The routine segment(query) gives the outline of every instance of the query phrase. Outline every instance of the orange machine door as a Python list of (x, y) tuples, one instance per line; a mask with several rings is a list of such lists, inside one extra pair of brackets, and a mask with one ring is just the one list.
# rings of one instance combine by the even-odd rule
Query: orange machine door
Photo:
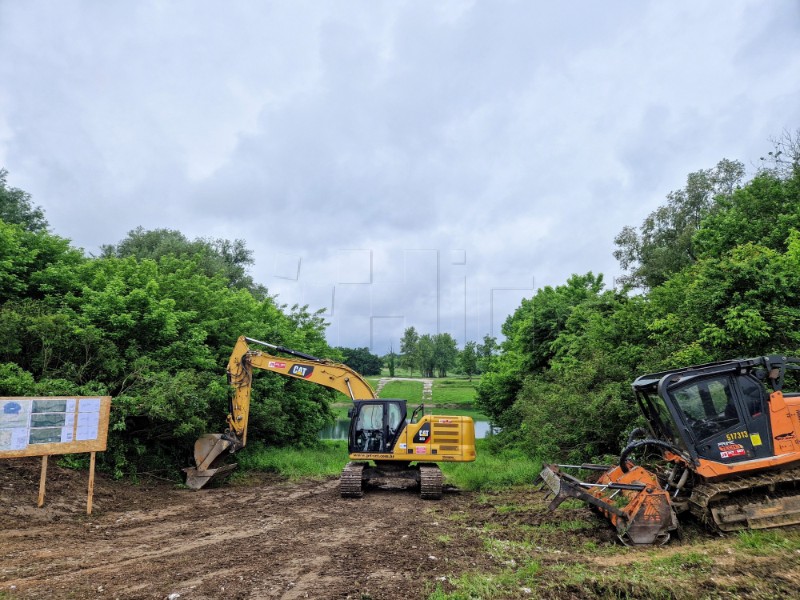
[(693, 441), (697, 454), (702, 458), (718, 462), (729, 463), (755, 458), (755, 452), (749, 437), (748, 426), (734, 379), (727, 375), (717, 375), (710, 377), (690, 380), (685, 385), (670, 389), (669, 393), (682, 415), (685, 429)]

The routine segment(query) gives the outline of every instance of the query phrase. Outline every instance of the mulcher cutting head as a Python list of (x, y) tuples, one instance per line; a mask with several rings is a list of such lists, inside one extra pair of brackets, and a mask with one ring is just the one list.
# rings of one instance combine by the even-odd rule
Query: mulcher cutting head
[[(630, 468), (625, 472), (618, 466), (582, 465), (573, 467), (566, 465), (545, 465), (539, 477), (555, 496), (548, 508), (553, 511), (567, 498), (577, 498), (595, 507), (610, 520), (616, 529), (620, 540), (627, 545), (665, 544), (670, 538), (670, 532), (677, 528), (677, 518), (671, 505), (669, 494), (661, 488), (655, 477), (645, 469), (637, 466)], [(561, 468), (576, 468), (603, 472), (596, 482), (585, 482), (563, 472)]]

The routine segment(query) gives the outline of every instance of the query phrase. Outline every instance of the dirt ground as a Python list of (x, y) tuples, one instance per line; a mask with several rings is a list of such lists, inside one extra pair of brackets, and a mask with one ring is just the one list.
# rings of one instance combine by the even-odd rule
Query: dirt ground
[(339, 598), (344, 599), (425, 598), (432, 594), (456, 590), (460, 576), (511, 573), (529, 555), (536, 555), (537, 585), (532, 589), (513, 585), (503, 597), (556, 597), (569, 598), (624, 595), (629, 588), (619, 588), (621, 568), (633, 573), (643, 561), (661, 561), (669, 567), (669, 556), (692, 549), (715, 557), (705, 562), (695, 558), (676, 568), (680, 573), (695, 568), (686, 587), (670, 587), (665, 597), (704, 595), (708, 597), (788, 597), (800, 595), (800, 550), (788, 550), (774, 557), (752, 557), (727, 554), (720, 541), (704, 536), (671, 544), (668, 549), (638, 551), (618, 547), (611, 530), (584, 507), (545, 511), (542, 495), (523, 489), (494, 494), (448, 492), (439, 502), (421, 501), (412, 490), (370, 490), (361, 500), (340, 499), (337, 480), (287, 482), (270, 475), (195, 492), (159, 480), (133, 485), (96, 476), (93, 515), (86, 515), (87, 474), (49, 465), (45, 507), (36, 508), (40, 459), (0, 460), (0, 598), (137, 598), (178, 599), (235, 598)]

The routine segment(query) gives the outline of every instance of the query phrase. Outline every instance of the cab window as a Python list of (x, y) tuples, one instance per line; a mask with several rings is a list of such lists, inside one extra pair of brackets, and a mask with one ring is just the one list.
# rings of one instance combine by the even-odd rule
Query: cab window
[(395, 403), (388, 404), (389, 424), (389, 428), (391, 432), (395, 432), (398, 428), (403, 418), (403, 415), (399, 405)]
[(726, 377), (703, 380), (672, 391), (671, 396), (684, 416), (687, 423), (698, 440), (709, 438), (739, 423), (740, 419), (731, 390), (730, 380)]
[(383, 427), (383, 406), (379, 404), (375, 405), (364, 405), (360, 412), (357, 425), (357, 430), (381, 430)]
[(746, 409), (751, 417), (756, 417), (761, 415), (763, 409), (763, 405), (765, 394), (763, 386), (753, 379), (747, 377), (743, 377), (739, 379), (741, 389), (744, 397)]

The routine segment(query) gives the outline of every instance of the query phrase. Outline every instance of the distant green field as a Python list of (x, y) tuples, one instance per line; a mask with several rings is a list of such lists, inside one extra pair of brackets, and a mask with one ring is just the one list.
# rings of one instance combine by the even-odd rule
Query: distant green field
[[(471, 408), (475, 403), (479, 378), (475, 378), (471, 381), (463, 377), (433, 378), (432, 398), (424, 402), (429, 406), (444, 406), (469, 412), (463, 414), (472, 414)], [(423, 384), (421, 380), (417, 381), (415, 377), (413, 381), (403, 380), (396, 380), (388, 382), (380, 392), (380, 398), (395, 398), (406, 399), (410, 406), (422, 403)], [(337, 418), (346, 418), (350, 404), (337, 399), (333, 412)], [(368, 377), (367, 380), (376, 391), (380, 377)], [(451, 410), (447, 414), (461, 414)]]
[(380, 391), (380, 398), (398, 398), (405, 399), (411, 404), (422, 402), (423, 383), (415, 381), (391, 381)]
[(467, 379), (455, 378), (446, 378), (442, 379), (434, 379), (432, 399), (431, 403), (437, 405), (445, 404), (450, 405), (470, 405), (474, 404), (477, 391), (476, 387), (479, 380), (474, 378), (471, 382)]

